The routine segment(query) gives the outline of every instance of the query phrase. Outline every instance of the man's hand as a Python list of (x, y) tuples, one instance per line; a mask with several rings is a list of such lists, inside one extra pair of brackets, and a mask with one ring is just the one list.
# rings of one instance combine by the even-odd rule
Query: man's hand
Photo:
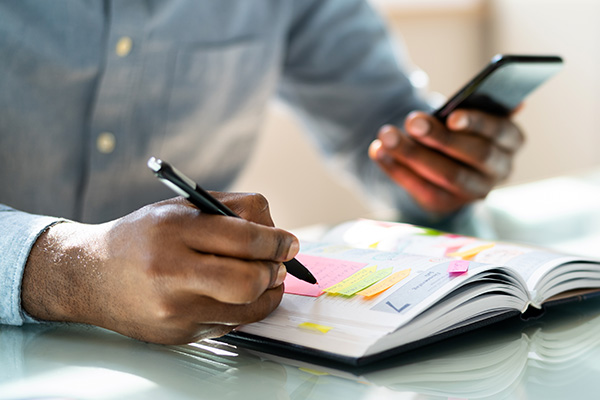
[(167, 344), (179, 344), (222, 335), (232, 330), (235, 326), (260, 320), (276, 308), (281, 300), (286, 272), (282, 262), (292, 259), (299, 250), (298, 240), (290, 233), (273, 227), (267, 202), (261, 195), (212, 193), (244, 219), (204, 214), (181, 198), (174, 199), (150, 205), (120, 219), (99, 225), (88, 225), (76, 223), (61, 223), (53, 226), (38, 239), (30, 254), (23, 278), (22, 293), (23, 308), (32, 316), (44, 320), (88, 323), (110, 329), (141, 340)]
[(454, 212), (474, 200), (484, 198), (494, 186), (506, 178), (511, 170), (514, 153), (522, 146), (524, 138), (519, 128), (507, 118), (497, 117), (474, 110), (457, 110), (450, 115), (445, 126), (434, 117), (423, 112), (412, 112), (405, 121), (404, 132), (393, 126), (387, 125), (381, 128), (377, 140), (373, 141), (369, 149), (369, 154), (391, 178), (395, 183), (405, 188), (408, 192), (424, 210), (442, 214)]

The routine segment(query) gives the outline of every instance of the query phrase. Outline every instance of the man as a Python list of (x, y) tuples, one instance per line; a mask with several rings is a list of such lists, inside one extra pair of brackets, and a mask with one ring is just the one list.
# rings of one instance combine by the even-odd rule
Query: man
[(0, 204), (0, 245), (1, 323), (17, 325), (38, 320), (81, 322), (101, 326), (139, 339), (161, 343), (183, 343), (228, 332), (236, 325), (262, 319), (280, 303), (286, 271), (281, 263), (294, 257), (300, 246), (294, 236), (273, 226), (266, 200), (259, 195), (214, 194), (246, 220), (205, 215), (179, 198), (143, 206), (170, 196), (144, 166), (151, 154), (169, 160), (205, 187), (225, 191), (247, 161), (267, 102), (276, 93), (298, 111), (323, 153), (362, 182), (368, 193), (397, 207), (407, 221), (432, 225), (455, 220), (472, 200), (484, 197), (509, 172), (512, 156), (523, 140), (519, 131), (510, 121), (463, 109), (450, 116), (446, 127), (430, 117), (428, 105), (418, 98), (397, 61), (380, 20), (362, 0), (89, 1), (73, 2), (0, 1)]

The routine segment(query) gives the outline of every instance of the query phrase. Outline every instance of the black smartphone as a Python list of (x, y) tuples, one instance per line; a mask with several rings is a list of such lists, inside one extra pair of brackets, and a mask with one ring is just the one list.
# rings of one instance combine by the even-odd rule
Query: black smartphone
[(524, 100), (526, 96), (555, 74), (562, 68), (563, 62), (561, 57), (554, 55), (496, 55), (486, 67), (433, 114), (444, 123), (449, 114), (457, 108), (474, 109), (501, 116), (505, 116), (509, 114)]

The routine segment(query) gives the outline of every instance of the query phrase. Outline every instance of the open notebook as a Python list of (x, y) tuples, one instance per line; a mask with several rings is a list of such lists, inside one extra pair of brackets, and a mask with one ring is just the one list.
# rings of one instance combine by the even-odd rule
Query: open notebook
[(540, 314), (544, 306), (596, 296), (600, 287), (600, 262), (522, 245), (486, 241), (410, 225), (358, 219), (335, 227), (318, 242), (303, 242), (298, 259), (308, 267), (319, 282), (315, 287), (288, 275), (285, 282), (286, 293), (279, 307), (263, 321), (240, 327), (224, 339), (228, 342), (290, 357), (295, 353), (319, 357), (353, 365), (361, 365), (516, 315)]

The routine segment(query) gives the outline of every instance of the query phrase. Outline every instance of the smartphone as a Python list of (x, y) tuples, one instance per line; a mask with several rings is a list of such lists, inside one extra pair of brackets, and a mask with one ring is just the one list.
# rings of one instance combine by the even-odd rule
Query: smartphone
[(563, 61), (561, 57), (554, 55), (496, 55), (486, 67), (433, 114), (444, 123), (451, 112), (459, 108), (480, 110), (494, 115), (505, 116), (511, 113), (518, 105), (522, 103), (526, 96), (559, 71), (563, 65)]

